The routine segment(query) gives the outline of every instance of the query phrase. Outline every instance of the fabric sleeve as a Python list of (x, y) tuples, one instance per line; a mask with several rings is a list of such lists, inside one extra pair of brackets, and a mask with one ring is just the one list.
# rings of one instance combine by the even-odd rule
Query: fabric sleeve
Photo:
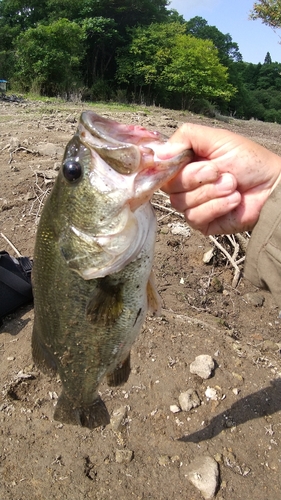
[(263, 207), (261, 211), (259, 219), (252, 233), (248, 246), (246, 254), (246, 260), (244, 272), (245, 277), (251, 281), (256, 286), (270, 291), (281, 310), (281, 183), (274, 190)]

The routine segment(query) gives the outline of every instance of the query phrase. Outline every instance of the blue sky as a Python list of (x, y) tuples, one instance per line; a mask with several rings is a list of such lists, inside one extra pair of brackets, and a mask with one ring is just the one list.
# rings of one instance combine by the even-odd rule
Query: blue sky
[(281, 30), (277, 33), (269, 27), (262, 24), (260, 20), (252, 21), (248, 19), (249, 13), (253, 6), (255, 0), (172, 0), (168, 8), (177, 10), (187, 20), (197, 16), (204, 18), (210, 26), (215, 26), (224, 34), (229, 33), (233, 41), (237, 43), (243, 58), (244, 62), (263, 63), (266, 53), (270, 52), (272, 61), (281, 63)]

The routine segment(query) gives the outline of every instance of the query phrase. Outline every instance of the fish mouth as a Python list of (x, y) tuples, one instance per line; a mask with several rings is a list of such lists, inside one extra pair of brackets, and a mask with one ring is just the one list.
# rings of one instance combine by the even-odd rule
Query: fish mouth
[(140, 126), (122, 124), (115, 121), (100, 116), (93, 112), (88, 111), (82, 113), (78, 129), (81, 141), (89, 147), (93, 148), (104, 161), (117, 172), (124, 175), (129, 175), (137, 172), (146, 166), (146, 162), (153, 163), (154, 153), (150, 146), (150, 141), (165, 142), (166, 138), (157, 132), (151, 132)]
[(134, 175), (134, 198), (138, 198), (143, 199), (143, 194), (147, 193), (146, 199), (150, 198), (155, 190), (159, 189), (163, 184), (167, 182), (184, 166), (192, 161), (194, 154), (192, 150), (188, 149), (173, 157), (165, 160), (160, 160), (157, 156), (156, 152), (160, 144), (166, 142), (169, 138), (158, 132), (150, 131), (138, 125), (126, 125), (107, 118), (102, 117), (91, 111), (87, 111), (82, 113), (78, 130), (82, 142), (88, 147), (93, 148), (98, 155), (115, 171), (125, 176)]

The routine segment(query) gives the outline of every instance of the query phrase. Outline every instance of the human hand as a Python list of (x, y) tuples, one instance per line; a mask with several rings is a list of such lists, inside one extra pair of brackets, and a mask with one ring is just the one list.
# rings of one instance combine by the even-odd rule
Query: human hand
[(156, 152), (160, 159), (168, 158), (188, 148), (192, 148), (195, 154), (194, 161), (185, 166), (170, 182), (161, 188), (170, 195), (171, 203), (177, 210), (183, 213), (190, 226), (201, 231), (204, 235), (219, 234), (230, 234), (253, 229), (259, 217), (260, 211), (270, 194), (281, 179), (281, 158), (255, 142), (227, 130), (186, 123), (177, 130), (165, 145)]

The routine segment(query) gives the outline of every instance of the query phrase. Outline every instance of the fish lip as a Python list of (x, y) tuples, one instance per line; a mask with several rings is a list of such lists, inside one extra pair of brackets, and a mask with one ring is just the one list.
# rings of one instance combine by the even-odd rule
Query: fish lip
[[(92, 134), (96, 137), (107, 141), (113, 144), (134, 145), (139, 146), (151, 142), (166, 142), (168, 138), (159, 132), (155, 131), (150, 131), (139, 125), (132, 125), (124, 124), (108, 118), (103, 117), (92, 111), (84, 111), (80, 117), (80, 123)], [(112, 132), (107, 132), (108, 127), (114, 130), (114, 136), (112, 136)], [(99, 124), (98, 128), (95, 124)]]
[(91, 111), (87, 111), (81, 114), (78, 132), (81, 142), (91, 148), (107, 163), (117, 172), (126, 175), (136, 174), (149, 166), (153, 165), (155, 158), (154, 148), (161, 143), (165, 143), (168, 139), (164, 135), (154, 131), (150, 131), (138, 125), (128, 125), (120, 123), (110, 119), (104, 118)]
[[(93, 150), (114, 170), (118, 173), (124, 175), (129, 175), (138, 171), (141, 160), (141, 154), (138, 146), (128, 141), (121, 140), (121, 139), (116, 132), (116, 139), (111, 131), (106, 128), (112, 128), (114, 131), (123, 126), (117, 122), (102, 117), (92, 112), (88, 111), (81, 114), (77, 133), (82, 143)], [(127, 128), (123, 125), (124, 130)]]

